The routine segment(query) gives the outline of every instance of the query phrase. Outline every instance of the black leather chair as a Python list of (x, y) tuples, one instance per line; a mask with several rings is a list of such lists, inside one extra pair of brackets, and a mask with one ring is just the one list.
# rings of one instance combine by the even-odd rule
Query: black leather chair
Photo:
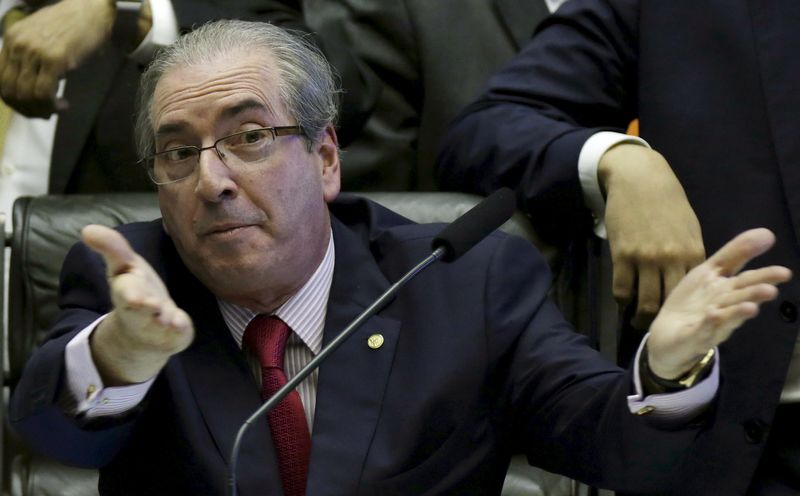
[[(80, 229), (91, 222), (111, 226), (127, 222), (153, 219), (160, 216), (156, 195), (144, 193), (54, 196), (18, 199), (13, 207), (13, 233), (8, 243), (11, 248), (8, 331), (5, 337), (9, 361), (4, 380), (6, 397), (18, 380), (26, 360), (43, 337), (58, 310), (56, 303), (58, 276), (63, 259), (70, 246), (77, 240)], [(3, 461), (3, 489), (13, 496), (29, 495), (44, 496), (97, 495), (97, 471), (67, 467), (30, 452), (4, 426)], [(479, 197), (456, 193), (370, 193), (362, 194), (418, 222), (447, 222), (459, 216), (479, 201)], [(577, 494), (577, 486), (568, 479), (528, 467), (521, 458), (514, 461), (505, 486), (504, 495), (524, 496)], [(556, 251), (542, 245), (525, 217), (518, 213), (501, 228), (537, 243), (551, 264), (558, 265)]]

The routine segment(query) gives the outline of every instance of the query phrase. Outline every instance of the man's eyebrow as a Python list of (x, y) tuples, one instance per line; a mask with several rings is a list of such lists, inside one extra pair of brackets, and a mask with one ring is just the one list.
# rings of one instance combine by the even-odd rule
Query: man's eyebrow
[(168, 134), (178, 134), (187, 129), (188, 127), (187, 123), (183, 122), (179, 122), (175, 123), (170, 123), (162, 124), (156, 131), (156, 136), (160, 136)]
[(224, 118), (231, 118), (248, 110), (261, 110), (270, 111), (270, 109), (262, 102), (255, 99), (246, 99), (230, 107), (224, 109), (220, 115)]
[[(221, 113), (221, 117), (225, 119), (229, 119), (249, 110), (263, 110), (268, 112), (271, 110), (264, 103), (255, 99), (246, 99), (232, 106), (225, 108)], [(162, 124), (156, 131), (156, 136), (160, 136), (168, 134), (178, 134), (186, 130), (190, 127), (187, 122), (179, 122)]]

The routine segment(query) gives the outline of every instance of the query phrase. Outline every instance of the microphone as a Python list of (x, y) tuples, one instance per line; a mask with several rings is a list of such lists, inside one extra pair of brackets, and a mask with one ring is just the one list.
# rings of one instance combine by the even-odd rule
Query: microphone
[(368, 319), (384, 308), (400, 289), (423, 270), (438, 260), (453, 262), (510, 218), (515, 208), (514, 194), (510, 189), (502, 187), (444, 228), (432, 241), (432, 253), (405, 274), (357, 317), (309, 362), (306, 366), (291, 379), (245, 421), (240, 428), (231, 450), (228, 482), (229, 496), (236, 496), (236, 470), (241, 442), (248, 427), (265, 414), (272, 410), (277, 404), (309, 375)]
[(510, 218), (516, 207), (514, 192), (508, 188), (502, 188), (497, 190), (477, 205), (448, 225), (432, 241), (433, 250), (443, 246), (447, 251), (441, 260), (449, 263), (459, 258), (481, 240)]

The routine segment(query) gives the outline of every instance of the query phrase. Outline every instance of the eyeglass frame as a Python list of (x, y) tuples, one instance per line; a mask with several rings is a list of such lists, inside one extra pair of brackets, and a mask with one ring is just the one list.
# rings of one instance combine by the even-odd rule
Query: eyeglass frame
[[(226, 166), (229, 165), (225, 161), (225, 155), (218, 149), (218, 144), (233, 137), (256, 131), (269, 131), (273, 138), (273, 144), (277, 137), (283, 136), (296, 135), (307, 137), (301, 126), (297, 125), (291, 126), (273, 126), (260, 128), (256, 128), (238, 132), (217, 139), (212, 145), (205, 147), (200, 147), (192, 145), (179, 146), (158, 152), (141, 159), (137, 162), (145, 167), (149, 179), (158, 186), (172, 184), (183, 180), (191, 176), (197, 168), (202, 152), (213, 149)], [(160, 182), (155, 179), (151, 169), (156, 157), (181, 149), (191, 149), (197, 151), (197, 163), (189, 174), (178, 179), (164, 182)]]

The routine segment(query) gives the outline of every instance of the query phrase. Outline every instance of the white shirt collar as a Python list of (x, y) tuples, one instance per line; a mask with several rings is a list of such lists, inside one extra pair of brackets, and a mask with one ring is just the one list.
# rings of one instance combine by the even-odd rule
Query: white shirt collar
[[(285, 322), (315, 355), (320, 352), (330, 290), (335, 262), (335, 252), (332, 231), (326, 253), (322, 261), (307, 282), (287, 301), (272, 313)], [(242, 307), (217, 299), (219, 307), (226, 324), (237, 343), (241, 347), (244, 330), (249, 323), (258, 313), (250, 309)]]

